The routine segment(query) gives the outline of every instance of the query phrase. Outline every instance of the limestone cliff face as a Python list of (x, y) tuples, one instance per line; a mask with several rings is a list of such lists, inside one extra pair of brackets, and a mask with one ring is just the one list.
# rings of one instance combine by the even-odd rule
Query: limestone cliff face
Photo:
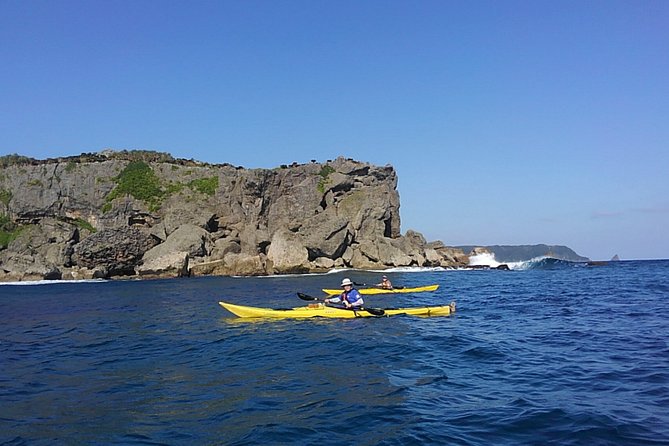
[(416, 232), (400, 235), (399, 197), (395, 170), (390, 166), (381, 167), (342, 158), (322, 163), (295, 164), (274, 169), (245, 169), (226, 164), (214, 165), (172, 159), (169, 155), (150, 153), (107, 152), (93, 155), (40, 161), (26, 160), (0, 163), (0, 280), (23, 280), (45, 278), (78, 278), (135, 275), (146, 277), (177, 276), (187, 274), (227, 274), (256, 275), (327, 270), (332, 267), (383, 268), (390, 266), (459, 266), (468, 262), (462, 251), (428, 243)]

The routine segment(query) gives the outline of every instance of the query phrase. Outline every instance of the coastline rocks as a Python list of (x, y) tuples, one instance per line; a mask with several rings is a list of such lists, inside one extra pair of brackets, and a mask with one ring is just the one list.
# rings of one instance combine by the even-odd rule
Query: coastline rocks
[(314, 259), (318, 257), (325, 257), (333, 259), (341, 256), (352, 239), (352, 234), (349, 228), (349, 223), (346, 218), (328, 213), (321, 213), (308, 220), (300, 229), (298, 233), (304, 241), (304, 243), (309, 255), (309, 259)]
[(161, 243), (145, 252), (142, 259), (145, 262), (149, 262), (173, 252), (185, 252), (191, 257), (201, 257), (205, 256), (210, 252), (213, 245), (209, 233), (200, 227), (190, 224), (184, 224), (169, 235), (163, 243)]
[(73, 260), (77, 265), (92, 269), (98, 269), (103, 268), (106, 272), (107, 277), (117, 275), (131, 275), (135, 273), (134, 269), (140, 262), (145, 252), (157, 244), (157, 240), (149, 234), (138, 229), (126, 227), (115, 229), (108, 229), (98, 232), (83, 240), (76, 245)]
[(2, 256), (2, 262), (0, 265), (0, 279), (6, 281), (37, 280), (52, 279), (59, 279), (62, 275), (57, 266), (46, 262), (43, 257), (23, 254), (12, 253), (8, 253)]
[(270, 267), (272, 273), (279, 274), (308, 272), (310, 268), (308, 262), (309, 254), (296, 235), (287, 231), (277, 231), (274, 235), (268, 249), (267, 256), (267, 261)]
[(189, 254), (184, 251), (179, 251), (175, 252), (168, 252), (163, 255), (157, 256), (153, 256), (135, 268), (137, 275), (144, 277), (187, 277), (189, 274)]
[(7, 281), (30, 280), (59, 280), (62, 276), (61, 269), (71, 265), (72, 246), (78, 239), (79, 234), (77, 229), (66, 223), (50, 218), (45, 218), (42, 225), (27, 225), (18, 234), (14, 240), (9, 243), (8, 249), (0, 251), (0, 280)]
[(3, 164), (0, 174), (0, 221), (9, 241), (6, 247), (0, 246), (0, 280), (25, 280), (29, 278), (80, 278), (128, 276), (149, 277), (170, 277), (190, 275), (259, 275), (298, 273), (340, 268), (384, 269), (389, 267), (424, 266), (460, 267), (467, 264), (467, 256), (460, 250), (444, 246), (442, 242), (427, 242), (420, 233), (410, 230), (403, 236), (400, 232), (399, 198), (396, 173), (392, 166), (376, 166), (342, 157), (322, 163), (293, 164), (274, 169), (246, 169), (225, 164), (213, 165), (186, 160), (178, 160), (153, 152), (106, 152), (95, 155)]

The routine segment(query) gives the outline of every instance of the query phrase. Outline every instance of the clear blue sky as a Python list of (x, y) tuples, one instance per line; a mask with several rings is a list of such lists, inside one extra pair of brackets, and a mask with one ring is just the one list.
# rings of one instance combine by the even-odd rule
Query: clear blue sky
[(73, 155), (110, 148), (155, 150), (208, 162), (270, 168), (293, 162), (324, 161), (341, 155), (380, 165), (392, 164), (398, 172), (403, 232), (412, 228), (447, 244), (563, 244), (592, 259), (607, 259), (618, 253), (622, 259), (669, 258), (669, 0), (492, 1), (290, 1), (0, 0), (0, 154), (16, 153), (37, 158)]

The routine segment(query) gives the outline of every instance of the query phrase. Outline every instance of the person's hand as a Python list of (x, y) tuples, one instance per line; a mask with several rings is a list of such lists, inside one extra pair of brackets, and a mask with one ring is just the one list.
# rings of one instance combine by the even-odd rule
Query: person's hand
[(346, 308), (351, 308), (352, 306), (349, 302), (345, 301), (345, 304)]
[(329, 303), (330, 301), (330, 299), (324, 299), (324, 303)]

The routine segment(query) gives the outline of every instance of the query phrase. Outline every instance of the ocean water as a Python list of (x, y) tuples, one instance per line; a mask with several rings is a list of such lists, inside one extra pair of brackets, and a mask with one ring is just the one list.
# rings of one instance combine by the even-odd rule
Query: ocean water
[(459, 309), (453, 317), (419, 318), (406, 316), (340, 320), (331, 319), (242, 321), (218, 306), (219, 300), (248, 305), (281, 308), (304, 305), (294, 294), (299, 291), (319, 297), (321, 287), (336, 288), (343, 277), (366, 283), (378, 282), (379, 273), (352, 271), (323, 275), (261, 278), (203, 278), (0, 286), (0, 445), (102, 444), (303, 445), (414, 445), (437, 444), (472, 445), (669, 445), (669, 261), (622, 261), (600, 266), (543, 261), (521, 270), (425, 271), (395, 271), (388, 274), (395, 285), (441, 284), (438, 292), (366, 298), (372, 307), (457, 303)]

